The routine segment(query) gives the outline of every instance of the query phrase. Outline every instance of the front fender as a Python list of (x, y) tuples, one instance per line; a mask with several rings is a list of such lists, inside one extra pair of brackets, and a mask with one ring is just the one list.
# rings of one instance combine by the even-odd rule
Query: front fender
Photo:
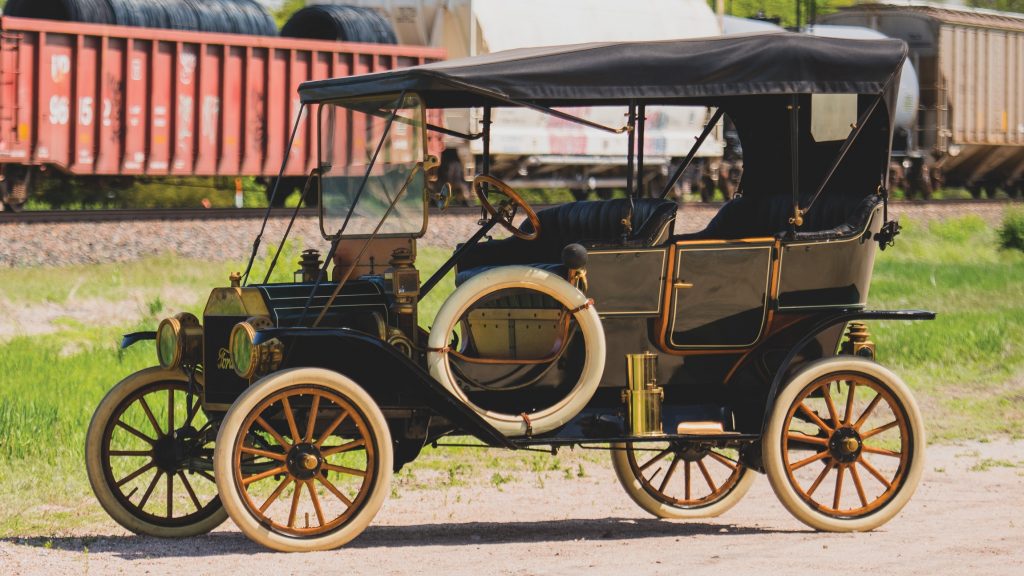
[(508, 439), (447, 390), (424, 370), (393, 346), (379, 339), (358, 331), (342, 328), (274, 328), (258, 331), (255, 340), (256, 344), (277, 338), (285, 345), (281, 369), (307, 366), (331, 369), (350, 377), (368, 392), (380, 406), (423, 406), (432, 409), (468, 433), (472, 434), (490, 445), (511, 448), (516, 448)]

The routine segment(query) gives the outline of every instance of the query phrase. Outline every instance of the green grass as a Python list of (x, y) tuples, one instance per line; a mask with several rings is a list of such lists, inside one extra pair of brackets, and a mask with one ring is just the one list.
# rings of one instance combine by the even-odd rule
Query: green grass
[(870, 297), (871, 308), (922, 308), (939, 312), (935, 322), (878, 322), (870, 325), (881, 362), (895, 369), (919, 395), (931, 438), (945, 440), (983, 437), (990, 434), (1006, 434), (1016, 437), (1024, 436), (1024, 331), (1024, 253), (999, 249), (994, 231), (976, 216), (957, 220), (937, 221), (925, 226), (909, 222), (894, 247), (878, 255)]
[[(199, 314), (211, 286), (225, 285), (228, 271), (239, 269), (243, 263), (199, 262), (168, 256), (121, 264), (0, 270), (0, 298), (14, 305), (28, 307), (50, 303), (68, 306), (82, 299), (109, 300), (112, 306), (133, 306), (138, 320), (127, 327), (57, 318), (50, 334), (0, 341), (0, 487), (0, 536), (53, 534), (108, 521), (93, 499), (85, 477), (83, 443), (89, 420), (101, 397), (123, 376), (154, 363), (153, 343), (145, 341), (123, 352), (116, 349), (121, 333), (154, 328), (158, 318), (183, 309)], [(870, 299), (872, 308), (926, 308), (940, 313), (934, 322), (877, 322), (869, 325), (882, 362), (904, 377), (921, 403), (930, 437), (937, 440), (980, 439), (994, 435), (1024, 436), (1024, 265), (1024, 252), (999, 249), (995, 231), (978, 218), (920, 224), (908, 222), (895, 247), (878, 254)], [(457, 487), (469, 482), (489, 482), (499, 487), (508, 481), (543, 482), (545, 477), (583, 478), (596, 463), (606, 467), (607, 455), (600, 452), (562, 452), (557, 456), (467, 448), (426, 449), (414, 465), (396, 476), (395, 497), (407, 490)], [(453, 287), (451, 273), (420, 305), (421, 324), (427, 326)], [(450, 254), (448, 250), (421, 247), (418, 262), (424, 280)], [(288, 246), (272, 279), (289, 280), (300, 248)], [(261, 279), (271, 259), (266, 254), (255, 265), (253, 277)], [(164, 298), (171, 291), (177, 301)]]

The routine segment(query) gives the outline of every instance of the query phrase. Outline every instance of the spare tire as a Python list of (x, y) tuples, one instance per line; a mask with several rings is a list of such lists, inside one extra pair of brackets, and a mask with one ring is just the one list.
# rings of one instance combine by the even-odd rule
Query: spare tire
[[(602, 378), (605, 365), (606, 345), (602, 324), (596, 310), (582, 293), (562, 278), (550, 272), (527, 266), (503, 266), (479, 273), (461, 285), (448, 297), (435, 318), (428, 340), (427, 364), (431, 375), (454, 395), (505, 436), (518, 437), (551, 431), (565, 424), (579, 413), (594, 395)], [(450, 336), (456, 325), (470, 307), (484, 297), (499, 291), (512, 288), (529, 289), (550, 296), (571, 312), (578, 323), (586, 345), (586, 356), (581, 374), (574, 388), (560, 401), (549, 407), (527, 414), (529, 422), (518, 414), (499, 413), (484, 409), (471, 402), (456, 380), (451, 369), (447, 348)]]

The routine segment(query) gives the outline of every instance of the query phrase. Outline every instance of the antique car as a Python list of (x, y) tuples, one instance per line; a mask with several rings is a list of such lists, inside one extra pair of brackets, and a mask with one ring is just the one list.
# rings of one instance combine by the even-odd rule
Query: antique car
[[(517, 50), (390, 71), (302, 84), (296, 131), (310, 119), (320, 145), (308, 185), (318, 191), (323, 252), (306, 250), (294, 282), (275, 283), (250, 277), (264, 229), (260, 229), (246, 270), (211, 292), (201, 319), (185, 312), (163, 320), (155, 332), (128, 334), (122, 346), (154, 338), (159, 365), (126, 377), (101, 401), (87, 433), (87, 469), (96, 497), (113, 519), (136, 533), (173, 537), (203, 534), (230, 517), (249, 538), (275, 550), (334, 549), (362, 533), (388, 496), (393, 473), (416, 459), (424, 446), (459, 442), (512, 450), (581, 446), (605, 448), (624, 491), (643, 509), (660, 518), (704, 518), (724, 513), (745, 495), (758, 473), (764, 473), (784, 506), (803, 523), (824, 531), (869, 531), (894, 517), (909, 500), (922, 474), (925, 438), (921, 415), (906, 384), (876, 360), (866, 321), (932, 319), (932, 312), (869, 310), (867, 302), (875, 252), (893, 244), (900, 226), (889, 218), (886, 187), (894, 101), (906, 48), (902, 41), (830, 39), (780, 33), (679, 41), (590, 44)], [(710, 117), (694, 151), (727, 114), (742, 141), (745, 169), (737, 193), (699, 233), (676, 233), (675, 222), (687, 209), (665, 197), (687, 165), (681, 164), (658, 195), (643, 196), (644, 183), (633, 177), (623, 197), (533, 209), (519, 193), (488, 173), (487, 153), (473, 187), (482, 211), (479, 228), (426, 280), (417, 269), (417, 241), (426, 231), (430, 211), (445, 209), (451, 189), (436, 184), (437, 160), (427, 152), (433, 137), (481, 139), (486, 151), (494, 107), (520, 107), (592, 130), (618, 133), (632, 173), (643, 174), (644, 152), (660, 144), (645, 139), (644, 122), (664, 106), (705, 106)], [(479, 129), (463, 134), (440, 125), (438, 109), (480, 109)], [(432, 318), (420, 317), (420, 302), (452, 271), (457, 285)], [(623, 125), (606, 126), (585, 117), (593, 106), (621, 109)]]

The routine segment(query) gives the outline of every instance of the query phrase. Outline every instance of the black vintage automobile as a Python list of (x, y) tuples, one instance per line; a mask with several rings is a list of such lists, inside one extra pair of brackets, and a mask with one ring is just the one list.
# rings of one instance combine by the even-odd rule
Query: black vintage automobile
[[(162, 321), (156, 332), (127, 335), (124, 344), (155, 337), (159, 366), (126, 377), (100, 403), (87, 434), (87, 471), (98, 500), (116, 521), (136, 533), (179, 537), (207, 532), (229, 516), (251, 539), (277, 550), (298, 551), (338, 547), (364, 531), (388, 495), (392, 473), (447, 436), (473, 436), (487, 446), (514, 449), (584, 445), (607, 447), (623, 489), (640, 507), (661, 518), (714, 517), (739, 502), (759, 472), (764, 473), (787, 510), (820, 531), (871, 530), (892, 518), (909, 501), (922, 473), (925, 436), (920, 413), (905, 383), (875, 360), (865, 321), (932, 319), (930, 311), (869, 311), (867, 301), (875, 252), (892, 244), (900, 226), (888, 219), (886, 183), (894, 99), (906, 47), (901, 41), (841, 40), (784, 33), (681, 41), (594, 44), (518, 50), (400, 70), (303, 84), (300, 99), (318, 127), (319, 158), (308, 184), (318, 188), (325, 257), (306, 251), (295, 283), (273, 284), (250, 278), (251, 266), (211, 293), (201, 320), (187, 312)], [(646, 184), (632, 179), (624, 198), (575, 202), (535, 211), (511, 188), (488, 174), (487, 153), (493, 109), (517, 106), (619, 135), (633, 173), (644, 174), (645, 121), (658, 106), (706, 106), (710, 117), (694, 151), (727, 114), (742, 141), (745, 167), (739, 191), (700, 233), (677, 234), (673, 223), (686, 208), (664, 198), (687, 164), (670, 176), (660, 197), (641, 197)], [(479, 229), (430, 278), (420, 282), (416, 242), (426, 231), (430, 203), (444, 209), (450, 189), (436, 186), (436, 160), (427, 154), (428, 134), (483, 140), (485, 162), (473, 185), (483, 211)], [(418, 303), (454, 268), (457, 286), (432, 319), (418, 318)], [(433, 111), (447, 107), (479, 110), (479, 131), (460, 133), (442, 126)], [(622, 109), (623, 125), (606, 126), (585, 118), (589, 106)], [(497, 226), (511, 236), (490, 239)]]

